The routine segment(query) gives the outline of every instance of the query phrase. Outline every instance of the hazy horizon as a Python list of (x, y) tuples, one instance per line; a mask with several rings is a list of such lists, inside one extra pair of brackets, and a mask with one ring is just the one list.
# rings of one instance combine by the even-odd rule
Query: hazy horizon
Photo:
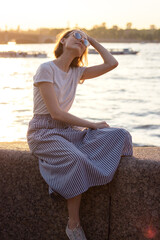
[(25, 3), (20, 0), (16, 0), (12, 2), (9, 0), (7, 0), (0, 4), (3, 11), (1, 11), (0, 24), (0, 30), (11, 29), (16, 29), (20, 24), (20, 29), (25, 30), (31, 29), (34, 30), (40, 28), (65, 28), (69, 27), (72, 28), (77, 25), (81, 28), (91, 29), (94, 25), (99, 25), (103, 22), (105, 22), (107, 28), (111, 28), (114, 25), (118, 25), (118, 27), (123, 29), (126, 28), (126, 24), (131, 21), (132, 25), (132, 28), (141, 29), (149, 29), (151, 25), (155, 25), (156, 28), (160, 28), (160, 16), (159, 12), (160, 6), (160, 0), (154, 0), (151, 1), (147, 0), (129, 0), (112, 0), (112, 2), (105, 0), (99, 0), (98, 4), (90, 0), (81, 0), (80, 2), (76, 2), (76, 4), (74, 0), (62, 0), (58, 2), (54, 2), (53, 0), (46, 0), (45, 3), (36, 0), (34, 1), (29, 0)]
[[(69, 26), (63, 27), (51, 27), (39, 26), (39, 28), (30, 28), (26, 29), (21, 27), (21, 25), (18, 25), (18, 26), (14, 28), (10, 28), (7, 26), (6, 25), (6, 29), (1, 29), (0, 27), (0, 31), (6, 31), (4, 30), (11, 31), (37, 31), (41, 29), (67, 29), (68, 27)], [(155, 29), (160, 29), (160, 26), (159, 28), (155, 25), (154, 24), (150, 24), (149, 27), (143, 28), (138, 28), (134, 27), (134, 25), (135, 24), (131, 23), (132, 25), (131, 29), (142, 30), (147, 30), (151, 29), (151, 25), (155, 26)], [(112, 29), (112, 27), (117, 26), (119, 30), (120, 29), (124, 30), (128, 28), (125, 25), (123, 28), (121, 27), (117, 24), (116, 24), (110, 27), (107, 27), (106, 25), (106, 29)], [(83, 29), (89, 30), (93, 29), (96, 25), (94, 25), (89, 28), (87, 28), (83, 27)], [(78, 27), (82, 29), (82, 27), (81, 27), (76, 24), (75, 26), (71, 27), (68, 28), (78, 28)], [(99, 27), (104, 23), (99, 23), (101, 24), (97, 24), (97, 27)], [(129, 21), (128, 23), (130, 23)], [(127, 23), (126, 24), (127, 26)]]

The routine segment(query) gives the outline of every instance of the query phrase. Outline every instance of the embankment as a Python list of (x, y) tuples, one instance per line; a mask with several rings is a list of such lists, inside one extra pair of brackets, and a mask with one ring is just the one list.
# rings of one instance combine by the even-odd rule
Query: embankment
[[(87, 192), (83, 194), (81, 208), (81, 220), (88, 240), (145, 240), (149, 239), (160, 240), (160, 148), (156, 147), (134, 147), (134, 156), (122, 158), (113, 180), (108, 185), (92, 187)], [(63, 240), (67, 239), (65, 233), (65, 229), (68, 215), (66, 205), (66, 199), (54, 200), (48, 195), (48, 187), (42, 178), (39, 172), (38, 160), (29, 153), (27, 143), (19, 142), (13, 143), (0, 143), (0, 238), (2, 240)]]

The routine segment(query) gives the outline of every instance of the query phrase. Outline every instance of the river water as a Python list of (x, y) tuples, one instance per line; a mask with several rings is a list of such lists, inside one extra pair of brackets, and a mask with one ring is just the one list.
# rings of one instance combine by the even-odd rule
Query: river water
[[(76, 97), (72, 107), (69, 112), (81, 118), (93, 121), (101, 121), (105, 120), (111, 127), (121, 127), (126, 129), (131, 133), (134, 146), (160, 146), (160, 44), (136, 43), (125, 44), (119, 43), (101, 43), (107, 48), (122, 48), (130, 47), (141, 52), (136, 55), (119, 55), (115, 56), (119, 63), (117, 68), (110, 72), (97, 78), (85, 80), (82, 85), (78, 85)], [(28, 123), (32, 116), (33, 101), (32, 90), (33, 81), (32, 78), (40, 63), (54, 59), (53, 52), (54, 44), (30, 44), (22, 45), (0, 45), (0, 51), (14, 50), (29, 51), (37, 50), (47, 52), (49, 58), (0, 58), (0, 137), (0, 142), (22, 141), (26, 141), (26, 135)], [(89, 66), (103, 62), (99, 55), (89, 55)]]

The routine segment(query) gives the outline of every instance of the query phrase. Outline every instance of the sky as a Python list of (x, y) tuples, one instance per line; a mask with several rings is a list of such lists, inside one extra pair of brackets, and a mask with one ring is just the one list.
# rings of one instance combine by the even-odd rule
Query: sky
[(102, 21), (106, 23), (106, 27), (110, 28), (114, 25), (117, 25), (121, 28), (125, 28), (127, 22), (132, 22), (132, 28), (142, 29), (145, 28), (150, 28), (150, 25), (154, 24), (158, 28), (160, 28), (160, 0), (79, 0), (81, 1), (73, 0), (31, 0), (26, 1), (22, 0), (3, 0), (0, 4), (0, 29), (16, 29), (19, 24), (20, 28), (25, 30), (29, 29), (46, 28), (58, 28), (75, 27), (76, 24), (81, 28), (91, 29), (94, 25), (101, 25)]

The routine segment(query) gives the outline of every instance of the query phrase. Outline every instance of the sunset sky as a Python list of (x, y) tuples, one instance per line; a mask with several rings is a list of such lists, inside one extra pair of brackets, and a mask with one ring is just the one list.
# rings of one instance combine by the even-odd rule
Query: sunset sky
[(61, 0), (57, 1), (53, 0), (47, 0), (43, 1), (37, 0), (29, 0), (25, 1), (21, 0), (6, 0), (0, 3), (1, 8), (0, 19), (0, 29), (4, 30), (6, 25), (10, 29), (16, 29), (19, 24), (21, 29), (36, 29), (42, 27), (50, 28), (73, 27), (77, 24), (80, 28), (84, 27), (88, 29), (92, 28), (95, 25), (99, 25), (103, 22), (106, 22), (106, 26), (109, 28), (113, 26), (113, 25), (117, 25), (122, 28), (125, 28), (127, 22), (132, 22), (132, 27), (140, 29), (145, 28), (149, 28), (151, 24), (155, 24), (157, 28), (160, 28), (160, 0), (101, 0), (96, 1), (94, 0), (82, 0), (78, 1), (72, 0)]

